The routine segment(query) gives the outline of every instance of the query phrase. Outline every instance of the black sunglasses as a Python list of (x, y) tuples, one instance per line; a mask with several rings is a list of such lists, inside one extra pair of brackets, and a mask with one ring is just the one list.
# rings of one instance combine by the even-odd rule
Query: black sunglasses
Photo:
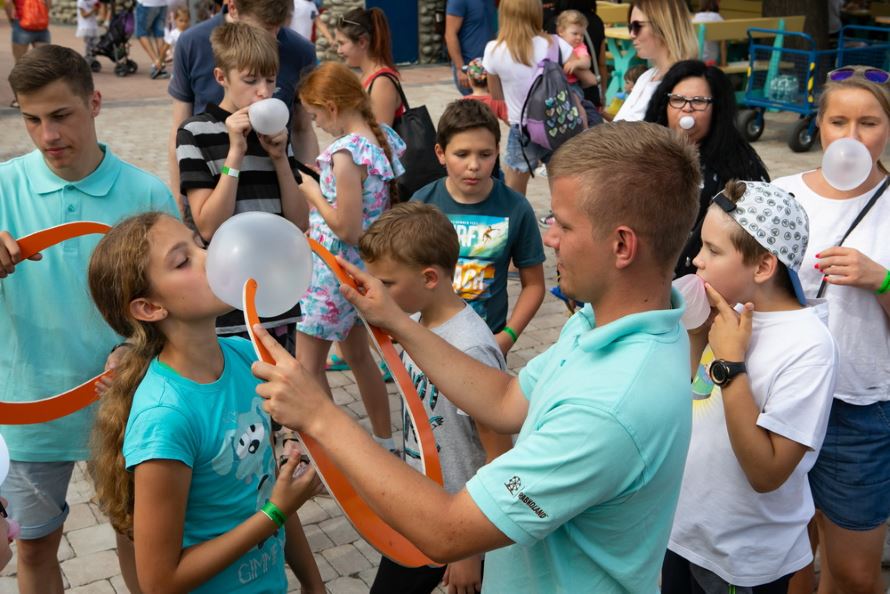
[(634, 36), (638, 36), (644, 26), (650, 22), (648, 21), (633, 20), (629, 22), (628, 27), (630, 34)]
[(828, 73), (828, 79), (835, 82), (846, 80), (854, 77), (861, 78), (879, 84), (886, 84), (890, 78), (890, 73), (880, 69), (852, 66), (848, 66), (836, 69)]

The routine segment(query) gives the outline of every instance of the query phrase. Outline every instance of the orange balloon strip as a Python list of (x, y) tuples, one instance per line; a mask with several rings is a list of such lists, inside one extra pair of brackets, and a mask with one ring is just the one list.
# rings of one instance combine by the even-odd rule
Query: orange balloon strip
[[(24, 402), (0, 402), (0, 423), (10, 425), (34, 424), (48, 422), (78, 411), (98, 400), (95, 383), (108, 373), (103, 373), (66, 392), (39, 400)], [(52, 246), (72, 238), (90, 234), (105, 234), (111, 226), (95, 222), (73, 222), (49, 228), (18, 239), (17, 242), (22, 253), (23, 262), (28, 258)]]
[[(320, 444), (307, 435), (301, 433), (300, 437), (327, 490), (335, 499), (357, 531), (369, 544), (395, 562), (408, 567), (417, 567), (427, 565), (437, 565), (409, 541), (382, 520), (358, 494), (339, 468), (331, 461)], [(395, 349), (389, 336), (378, 328), (369, 324), (363, 319), (376, 347), (386, 363), (400, 392), (416, 432), (425, 475), (442, 485), (442, 474), (434, 437), (421, 401), (408, 374)], [(259, 321), (254, 302), (257, 285), (252, 278), (245, 283), (244, 296), (244, 311), (249, 332), (258, 355), (264, 361), (274, 364), (274, 360), (253, 335), (252, 326)], [(335, 274), (341, 282), (355, 288), (355, 281), (347, 275), (331, 253), (317, 242), (309, 238), (310, 247)]]

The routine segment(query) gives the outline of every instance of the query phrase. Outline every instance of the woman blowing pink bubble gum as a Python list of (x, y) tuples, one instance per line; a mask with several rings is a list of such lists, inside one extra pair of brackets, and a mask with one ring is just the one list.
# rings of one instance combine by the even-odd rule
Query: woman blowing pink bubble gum
[[(870, 154), (871, 168), (867, 178), (849, 191), (838, 190), (829, 183), (830, 174), (818, 169), (774, 180), (774, 184), (793, 193), (809, 214), (810, 240), (799, 275), (807, 297), (822, 297), (829, 303), (829, 325), (840, 352), (838, 377), (825, 444), (809, 477), (816, 506), (821, 560), (820, 592), (883, 593), (881, 557), (890, 507), (886, 484), (890, 483), (890, 292), (890, 199), (886, 191), (887, 170), (879, 160), (890, 138), (890, 73), (868, 67), (846, 67), (830, 72), (820, 100), (818, 122), (823, 150), (839, 139), (852, 138), (864, 144)], [(870, 202), (872, 207), (859, 219)]]
[(240, 337), (216, 338), (214, 319), (232, 309), (212, 293), (205, 274), (206, 252), (198, 235), (170, 216), (148, 213), (122, 221), (100, 241), (89, 263), (89, 287), (94, 302), (108, 324), (129, 342), (110, 387), (102, 397), (92, 439), (93, 455), (89, 465), (99, 503), (117, 532), (133, 536), (139, 587), (151, 592), (282, 592), (286, 590), (285, 560), (292, 566), (305, 592), (321, 593), (325, 589), (295, 512), (320, 486), (312, 469), (295, 478), (299, 458), (293, 456), (276, 475), (270, 418), (262, 412), (250, 366), (256, 357), (251, 343)]

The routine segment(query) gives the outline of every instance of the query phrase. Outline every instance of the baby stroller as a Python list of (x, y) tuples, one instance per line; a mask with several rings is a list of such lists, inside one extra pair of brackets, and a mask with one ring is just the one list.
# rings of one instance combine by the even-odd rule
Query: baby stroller
[[(95, 56), (104, 56), (111, 60), (115, 65), (114, 71), (117, 76), (124, 77), (137, 71), (138, 67), (137, 63), (128, 57), (129, 47), (129, 40), (133, 33), (135, 24), (132, 8), (115, 14), (112, 17), (106, 33), (100, 37), (95, 50)], [(95, 59), (91, 65), (93, 72), (100, 72), (101, 64)]]

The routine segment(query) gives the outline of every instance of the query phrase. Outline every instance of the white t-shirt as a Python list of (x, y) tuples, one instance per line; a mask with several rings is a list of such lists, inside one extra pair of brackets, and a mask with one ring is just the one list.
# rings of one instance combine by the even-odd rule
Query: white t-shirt
[[(522, 108), (537, 71), (537, 64), (547, 56), (549, 48), (548, 38), (537, 36), (533, 39), (533, 65), (530, 66), (514, 61), (506, 45), (495, 41), (490, 41), (486, 46), (483, 58), (483, 65), (486, 71), (499, 77), (508, 111), (508, 118), (511, 125), (520, 123)], [(563, 62), (567, 61), (572, 56), (572, 47), (556, 35), (551, 37), (558, 42)]]
[[(720, 46), (718, 41), (706, 41), (702, 50), (702, 61), (707, 62), (712, 60), (716, 61), (719, 57)], [(693, 15), (692, 23), (720, 22), (724, 20), (722, 16), (716, 12), (698, 12)]]
[(652, 96), (662, 80), (653, 80), (657, 73), (657, 69), (653, 67), (645, 71), (636, 81), (630, 94), (624, 102), (615, 117), (614, 121), (626, 120), (627, 121), (641, 121), (645, 118), (645, 114)]
[(77, 26), (75, 35), (79, 38), (88, 37), (94, 37), (98, 36), (98, 32), (97, 15), (94, 13), (87, 17), (82, 17), (81, 10), (91, 11), (98, 5), (98, 0), (77, 0), (76, 6), (77, 10), (76, 18)]
[[(728, 433), (721, 390), (710, 382), (702, 366), (693, 385), (693, 429), (680, 495), (668, 548), (694, 564), (713, 572), (729, 583), (738, 586), (753, 586), (767, 583), (800, 569), (813, 560), (806, 526), (815, 513), (807, 473), (815, 462), (824, 438), (831, 406), (837, 357), (835, 344), (827, 327), (828, 305), (821, 300), (799, 310), (776, 312), (754, 312), (751, 340), (745, 360), (752, 393), (760, 413), (757, 419), (757, 426), (806, 446), (808, 450), (783, 485), (770, 493), (757, 493), (750, 485), (732, 449)], [(708, 366), (714, 357), (707, 348), (701, 362)]]
[(166, 29), (164, 39), (165, 43), (174, 48), (182, 32), (177, 27), (174, 27)]
[(289, 27), (293, 30), (307, 39), (311, 40), (313, 22), (318, 15), (318, 8), (312, 0), (294, 0), (294, 8), (292, 18)]
[[(823, 296), (829, 302), (831, 313), (829, 326), (840, 350), (840, 363), (835, 397), (851, 404), (864, 405), (890, 400), (890, 320), (870, 290), (829, 284)], [(815, 297), (823, 276), (815, 267), (817, 261), (815, 254), (837, 244), (850, 225), (878, 187), (871, 188), (861, 196), (844, 200), (831, 199), (818, 195), (805, 184), (802, 173), (773, 180), (773, 184), (794, 194), (809, 216), (810, 239), (800, 270), (801, 282), (807, 297)], [(843, 246), (854, 248), (885, 267), (890, 269), (890, 190), (887, 190), (844, 242)]]
[(168, 5), (168, 0), (137, 0), (138, 3), (146, 7), (159, 7)]

